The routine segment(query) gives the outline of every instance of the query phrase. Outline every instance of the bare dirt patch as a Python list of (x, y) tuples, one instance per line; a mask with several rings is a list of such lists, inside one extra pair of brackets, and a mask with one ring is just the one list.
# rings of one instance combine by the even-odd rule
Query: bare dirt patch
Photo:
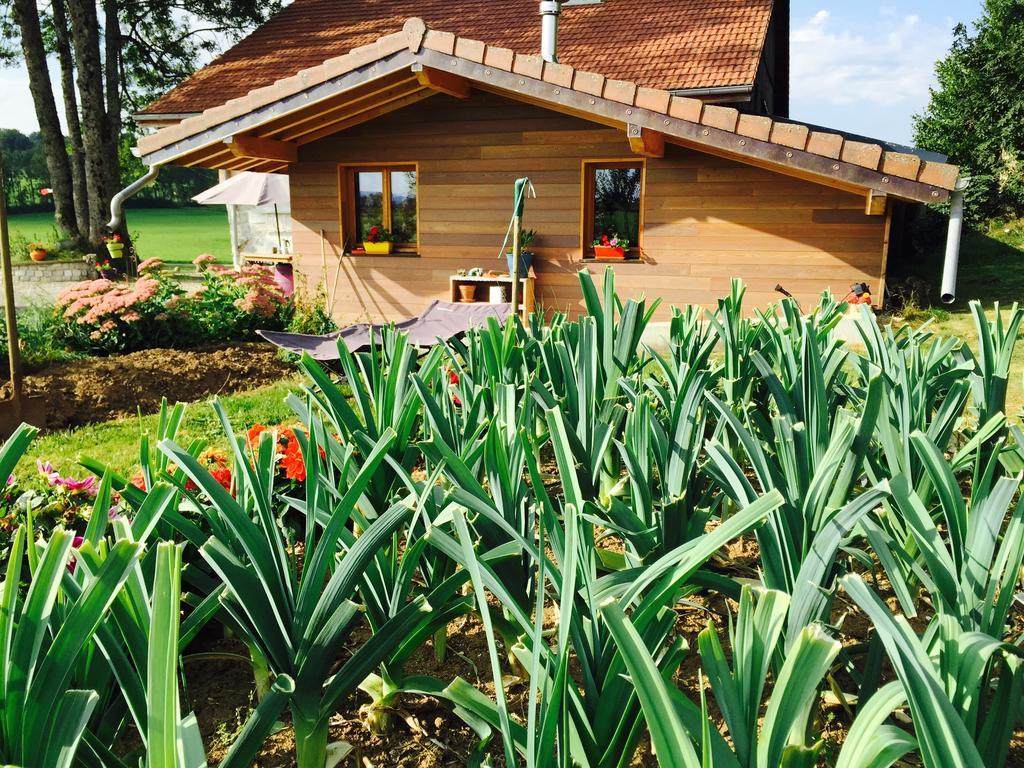
[[(228, 394), (277, 382), (295, 371), (293, 366), (281, 360), (271, 345), (258, 342), (237, 342), (189, 350), (167, 349), (149, 349), (122, 355), (56, 364), (25, 378), (27, 394), (44, 396), (48, 405), (47, 430), (56, 430), (124, 417), (156, 412), (164, 396), (171, 402), (193, 402), (218, 394)], [(8, 383), (0, 392), (4, 398), (10, 396)]]

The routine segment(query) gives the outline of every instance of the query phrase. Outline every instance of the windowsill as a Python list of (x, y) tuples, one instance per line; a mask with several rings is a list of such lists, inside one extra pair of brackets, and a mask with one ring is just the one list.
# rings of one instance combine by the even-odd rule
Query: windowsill
[(362, 252), (353, 252), (349, 251), (344, 253), (344, 257), (357, 258), (386, 259), (387, 258), (418, 258), (422, 255), (417, 252), (394, 252), (387, 254), (377, 254)]

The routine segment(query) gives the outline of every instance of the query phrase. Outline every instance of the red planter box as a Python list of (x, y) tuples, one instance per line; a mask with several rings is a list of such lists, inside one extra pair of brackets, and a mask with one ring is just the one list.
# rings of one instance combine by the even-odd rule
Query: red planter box
[(625, 250), (620, 247), (601, 246), (594, 246), (594, 255), (596, 259), (603, 260), (625, 260)]

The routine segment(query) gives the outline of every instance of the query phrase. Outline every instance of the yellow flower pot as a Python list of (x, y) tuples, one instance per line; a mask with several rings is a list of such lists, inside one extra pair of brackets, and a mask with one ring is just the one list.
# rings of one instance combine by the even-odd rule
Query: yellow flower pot
[(390, 254), (392, 250), (392, 242), (372, 242), (364, 241), (363, 243), (364, 251), (368, 254), (383, 255)]

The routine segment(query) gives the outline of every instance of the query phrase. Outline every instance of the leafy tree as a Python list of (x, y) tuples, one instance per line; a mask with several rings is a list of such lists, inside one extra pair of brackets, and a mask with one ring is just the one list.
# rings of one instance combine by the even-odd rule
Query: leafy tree
[[(97, 242), (104, 229), (110, 198), (122, 187), (126, 169), (121, 148), (126, 139), (133, 142), (137, 129), (129, 115), (192, 73), (199, 62), (212, 56), (228, 40), (236, 39), (280, 9), (283, 0), (0, 0), (0, 64), (23, 61), (29, 69), (36, 114), (40, 125), (48, 169), (46, 185), (54, 188), (58, 228), (75, 238)], [(62, 134), (46, 59), (54, 54), (58, 63), (60, 91), (66, 119), (67, 137)], [(173, 184), (181, 192), (190, 180), (182, 177)], [(127, 236), (126, 225), (120, 234)]]
[(1024, 97), (1021, 87), (1024, 82), (1024, 0), (986, 0), (984, 13), (972, 31), (962, 24), (956, 27), (951, 53), (936, 65), (938, 87), (932, 90), (930, 103), (923, 114), (915, 117), (915, 141), (921, 147), (946, 154), (974, 178), (968, 201), (968, 214), (976, 219), (1024, 213)]

